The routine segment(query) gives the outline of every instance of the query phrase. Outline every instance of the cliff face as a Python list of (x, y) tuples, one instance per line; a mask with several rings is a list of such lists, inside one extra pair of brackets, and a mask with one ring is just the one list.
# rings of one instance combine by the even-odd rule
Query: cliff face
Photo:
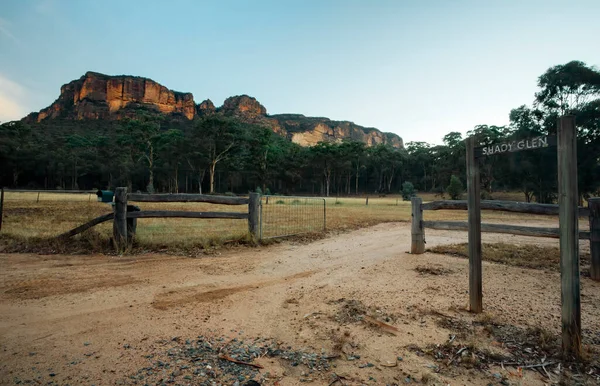
[(384, 133), (374, 128), (368, 128), (346, 121), (333, 121), (327, 118), (317, 117), (308, 117), (298, 114), (283, 114), (270, 116), (282, 130), (286, 132), (289, 139), (293, 142), (303, 146), (310, 146), (320, 142), (330, 142), (339, 143), (346, 139), (349, 139), (362, 142), (369, 146), (374, 146), (380, 144), (389, 144), (397, 148), (403, 148), (403, 142), (401, 138), (395, 134), (391, 133)]
[(31, 115), (28, 119), (38, 122), (48, 118), (95, 119), (103, 119), (120, 118), (120, 111), (128, 107), (142, 107), (155, 110), (165, 114), (177, 113), (182, 114), (188, 119), (193, 119), (196, 113), (196, 108), (192, 94), (175, 92), (147, 78), (128, 76), (109, 76), (88, 71), (84, 76), (61, 87), (61, 93), (59, 97), (52, 105), (36, 114)]
[(308, 117), (298, 114), (267, 115), (267, 109), (254, 98), (247, 95), (234, 96), (226, 99), (223, 106), (217, 108), (209, 98), (196, 106), (191, 93), (182, 93), (173, 91), (147, 78), (128, 76), (111, 76), (88, 71), (84, 76), (61, 87), (61, 94), (53, 104), (37, 113), (33, 113), (23, 119), (29, 122), (38, 122), (48, 119), (60, 118), (78, 120), (88, 119), (105, 120), (119, 119), (123, 117), (135, 117), (141, 108), (164, 114), (175, 114), (184, 116), (189, 120), (208, 115), (217, 114), (233, 117), (239, 121), (269, 127), (275, 132), (302, 146), (311, 146), (323, 141), (340, 143), (345, 139), (360, 141), (370, 146), (381, 144), (390, 144), (395, 147), (402, 148), (403, 144), (401, 137), (391, 133), (384, 133), (374, 128), (366, 128), (347, 121), (333, 121), (327, 118), (317, 117)]

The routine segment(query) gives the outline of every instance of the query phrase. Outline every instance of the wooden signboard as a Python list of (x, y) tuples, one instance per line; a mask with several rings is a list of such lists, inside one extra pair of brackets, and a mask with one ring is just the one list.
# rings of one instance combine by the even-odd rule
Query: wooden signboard
[(502, 143), (498, 143), (485, 146), (477, 147), (475, 149), (475, 157), (477, 158), (481, 157), (521, 151), (539, 149), (557, 145), (557, 140), (556, 136), (541, 136)]

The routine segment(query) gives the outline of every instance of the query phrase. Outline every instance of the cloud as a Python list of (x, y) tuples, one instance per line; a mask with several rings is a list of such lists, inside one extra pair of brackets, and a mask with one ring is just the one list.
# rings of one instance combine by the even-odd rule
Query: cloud
[(27, 90), (22, 86), (17, 83), (10, 80), (0, 74), (0, 122), (5, 122), (23, 118), (29, 110), (24, 102), (27, 98)]
[(7, 20), (0, 17), (0, 35), (2, 35), (8, 38), (17, 44), (21, 45), (21, 41), (18, 38), (14, 36), (10, 30), (10, 22)]

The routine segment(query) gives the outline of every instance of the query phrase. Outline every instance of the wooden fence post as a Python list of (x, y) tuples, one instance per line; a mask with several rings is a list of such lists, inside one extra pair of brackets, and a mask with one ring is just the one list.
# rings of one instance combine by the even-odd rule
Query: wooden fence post
[(4, 199), (4, 188), (0, 188), (0, 231), (2, 228), (3, 211)]
[(467, 202), (468, 210), (468, 228), (469, 274), (469, 289), (470, 311), (476, 313), (481, 313), (483, 309), (482, 302), (482, 267), (481, 244), (480, 178), (478, 161), (475, 157), (475, 137), (470, 137), (466, 139), (466, 158), (468, 198)]
[(423, 254), (425, 250), (425, 237), (424, 233), (423, 222), (422, 199), (419, 197), (412, 197), (411, 200), (412, 212), (411, 243), (411, 254)]
[(578, 358), (581, 356), (581, 329), (579, 251), (578, 238), (578, 206), (577, 151), (577, 134), (574, 116), (562, 116), (558, 122), (558, 178), (559, 210), (560, 250), (561, 284), (562, 314), (562, 346), (564, 354), (571, 354)]
[(367, 195), (366, 200), (366, 201), (365, 205), (368, 206), (368, 201), (369, 199)]
[(589, 218), (590, 234), (590, 248), (591, 260), (590, 275), (592, 280), (600, 281), (600, 197), (596, 197), (588, 199), (588, 205), (590, 212)]
[(260, 240), (260, 213), (261, 195), (258, 193), (250, 193), (249, 197), (248, 212), (248, 222), (249, 232), (254, 242)]
[(127, 217), (127, 187), (118, 187), (115, 191), (114, 215), (113, 228), (113, 235), (116, 246), (119, 252), (123, 251), (128, 247)]

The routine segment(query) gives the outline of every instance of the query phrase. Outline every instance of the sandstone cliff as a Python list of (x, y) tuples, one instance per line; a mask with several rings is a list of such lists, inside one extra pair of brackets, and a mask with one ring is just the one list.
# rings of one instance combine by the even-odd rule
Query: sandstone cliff
[(302, 146), (311, 146), (323, 141), (339, 143), (345, 139), (360, 141), (370, 146), (381, 144), (390, 144), (398, 149), (403, 147), (402, 139), (395, 134), (382, 132), (374, 128), (366, 128), (347, 121), (333, 121), (327, 118), (317, 117), (308, 117), (298, 114), (288, 114), (268, 115), (266, 108), (254, 98), (247, 95), (240, 95), (227, 98), (221, 107), (216, 107), (209, 98), (196, 105), (191, 93), (174, 92), (148, 78), (129, 76), (111, 76), (88, 71), (84, 76), (61, 87), (61, 94), (53, 104), (37, 113), (33, 113), (23, 119), (29, 122), (38, 122), (48, 119), (59, 118), (77, 120), (87, 119), (104, 120), (113, 120), (125, 117), (134, 117), (142, 109), (175, 116), (180, 115), (190, 120), (212, 114), (221, 114), (232, 117), (243, 122), (269, 127), (275, 132)]
[(84, 76), (61, 87), (61, 93), (59, 97), (52, 105), (36, 114), (32, 114), (26, 119), (38, 122), (48, 118), (97, 119), (104, 119), (119, 118), (123, 109), (130, 108), (147, 108), (166, 114), (178, 113), (183, 115), (188, 119), (193, 119), (196, 113), (196, 107), (191, 93), (182, 93), (173, 91), (147, 78), (128, 76), (112, 76), (91, 72), (87, 72)]

